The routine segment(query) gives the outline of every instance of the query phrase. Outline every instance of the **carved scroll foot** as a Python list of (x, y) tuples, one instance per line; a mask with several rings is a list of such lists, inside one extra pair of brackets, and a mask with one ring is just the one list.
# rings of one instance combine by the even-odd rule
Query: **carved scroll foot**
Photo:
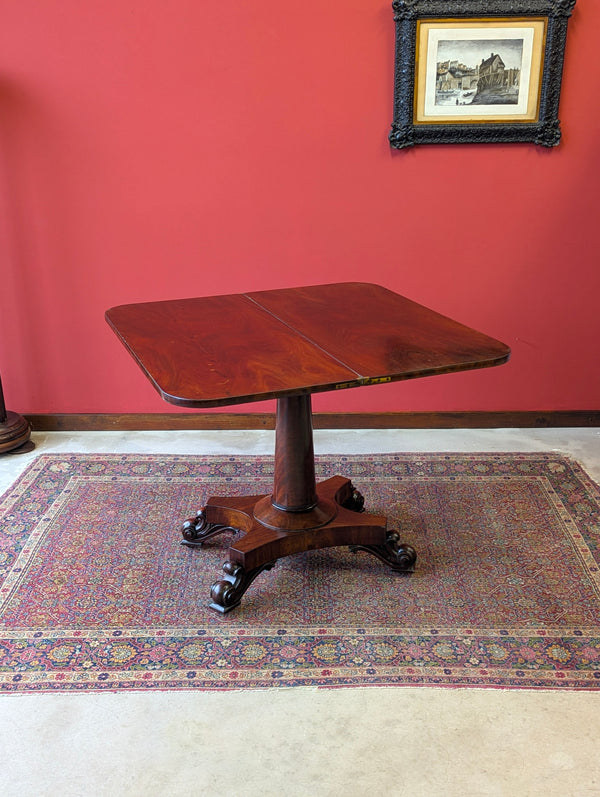
[(394, 531), (388, 531), (385, 544), (381, 545), (356, 545), (350, 546), (350, 550), (355, 553), (359, 551), (364, 551), (375, 556), (385, 563), (389, 565), (393, 570), (401, 572), (414, 572), (417, 556), (416, 551), (409, 545), (400, 542), (400, 538), (398, 533)]
[(238, 532), (239, 529), (223, 524), (211, 523), (206, 520), (205, 507), (198, 511), (195, 518), (188, 519), (183, 523), (181, 531), (183, 538), (181, 544), (190, 547), (201, 547), (204, 542), (210, 538), (226, 531)]
[(214, 583), (211, 588), (211, 595), (212, 601), (208, 606), (221, 613), (227, 613), (238, 606), (242, 597), (257, 576), (264, 570), (269, 570), (275, 565), (275, 561), (269, 562), (251, 570), (247, 571), (240, 565), (226, 560), (223, 566), (225, 578)]
[(351, 484), (348, 486), (352, 493), (340, 504), (345, 508), (351, 511), (358, 512), (364, 512), (364, 508), (365, 500), (362, 494)]

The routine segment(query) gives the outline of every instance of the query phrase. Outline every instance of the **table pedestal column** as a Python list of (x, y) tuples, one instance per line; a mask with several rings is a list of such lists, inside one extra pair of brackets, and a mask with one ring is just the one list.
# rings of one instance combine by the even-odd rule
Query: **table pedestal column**
[(266, 527), (284, 531), (302, 530), (322, 527), (337, 515), (337, 505), (330, 499), (318, 496), (315, 475), (311, 398), (308, 394), (277, 399), (277, 412), (275, 462), (273, 493), (258, 502), (254, 509), (254, 518)]
[(309, 394), (277, 399), (275, 469), (272, 502), (273, 506), (289, 512), (302, 512), (312, 510), (317, 503), (312, 426), (311, 396)]

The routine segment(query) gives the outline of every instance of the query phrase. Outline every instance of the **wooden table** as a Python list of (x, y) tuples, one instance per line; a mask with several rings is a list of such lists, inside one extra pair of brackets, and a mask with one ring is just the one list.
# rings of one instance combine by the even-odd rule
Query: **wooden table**
[(339, 475), (316, 484), (312, 429), (311, 394), (499, 365), (507, 361), (510, 353), (506, 345), (370, 282), (333, 284), (210, 297), (124, 305), (108, 310), (106, 319), (165, 401), (190, 408), (208, 408), (276, 398), (277, 412), (274, 478), (272, 494), (246, 497), (210, 497), (195, 519), (184, 522), (182, 533), (186, 544), (198, 546), (225, 530), (234, 529), (243, 533), (229, 548), (223, 579), (212, 585), (210, 607), (223, 613), (235, 608), (254, 579), (282, 557), (309, 550), (342, 545), (373, 554), (396, 571), (412, 572), (417, 558), (413, 548), (401, 542), (398, 532), (387, 529), (386, 517), (364, 513), (362, 497), (349, 480)]

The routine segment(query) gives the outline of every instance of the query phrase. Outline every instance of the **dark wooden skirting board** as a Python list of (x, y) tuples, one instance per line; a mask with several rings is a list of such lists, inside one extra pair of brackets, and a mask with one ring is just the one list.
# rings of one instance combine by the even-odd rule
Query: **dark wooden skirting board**
[[(315, 429), (394, 429), (505, 428), (600, 427), (600, 410), (568, 411), (430, 412), (345, 413), (313, 413), (313, 425)], [(34, 431), (100, 431), (123, 430), (227, 430), (275, 429), (275, 413), (225, 413), (219, 412), (201, 413), (179, 412), (175, 413), (130, 413), (122, 414), (104, 413), (30, 414), (25, 416)]]

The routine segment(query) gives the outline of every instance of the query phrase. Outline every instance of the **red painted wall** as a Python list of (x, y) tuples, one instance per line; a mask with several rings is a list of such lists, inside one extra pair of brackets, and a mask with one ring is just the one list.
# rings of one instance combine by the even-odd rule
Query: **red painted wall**
[[(0, 365), (8, 407), (18, 412), (171, 412), (156, 395), (103, 320), (104, 309), (120, 303), (348, 280), (375, 281), (504, 340), (513, 347), (512, 362), (500, 368), (315, 396), (314, 409), (331, 411), (596, 409), (600, 407), (599, 215), (600, 65), (597, 50), (600, 3), (580, 0), (570, 23), (561, 108), (564, 141), (554, 151), (523, 144), (507, 146), (434, 146), (393, 153), (387, 141), (392, 109), (394, 26), (389, 0), (305, 0), (300, 4), (269, 0), (210, 2), (194, 0), (0, 0)], [(267, 408), (250, 404), (239, 411)]]

